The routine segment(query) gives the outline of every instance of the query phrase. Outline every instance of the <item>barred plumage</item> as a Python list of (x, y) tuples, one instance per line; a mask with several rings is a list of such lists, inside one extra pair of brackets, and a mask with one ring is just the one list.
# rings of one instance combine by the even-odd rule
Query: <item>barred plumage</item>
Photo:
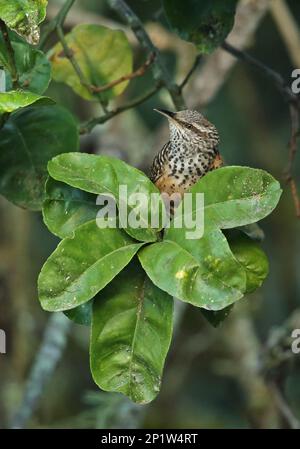
[(166, 143), (160, 151), (155, 157), (150, 172), (150, 179), (156, 184), (160, 191), (170, 194), (175, 193), (183, 193), (209, 171), (222, 165), (222, 160), (218, 152), (219, 136), (215, 126), (205, 119), (203, 115), (196, 111), (185, 110), (174, 113), (164, 110), (156, 110), (168, 118), (170, 130), (170, 141)]

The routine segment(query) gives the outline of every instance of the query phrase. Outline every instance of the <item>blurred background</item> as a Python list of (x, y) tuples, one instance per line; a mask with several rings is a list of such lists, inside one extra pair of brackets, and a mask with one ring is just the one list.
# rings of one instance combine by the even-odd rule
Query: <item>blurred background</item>
[[(210, 326), (197, 309), (189, 305), (179, 313), (173, 343), (166, 363), (161, 392), (154, 402), (146, 406), (136, 406), (124, 397), (99, 391), (91, 377), (88, 358), (89, 328), (74, 324), (64, 333), (65, 323), (56, 331), (65, 347), (54, 372), (44, 388), (33, 413), (29, 412), (25, 428), (276, 428), (298, 427), (300, 419), (300, 355), (290, 353), (291, 330), (300, 326), (300, 251), (299, 224), (290, 190), (285, 184), (283, 173), (288, 163), (288, 146), (291, 125), (288, 106), (272, 82), (253, 67), (235, 59), (219, 48), (213, 55), (201, 58), (183, 93), (188, 107), (200, 110), (218, 128), (221, 138), (220, 150), (227, 164), (264, 168), (282, 183), (284, 190), (279, 206), (261, 225), (266, 235), (262, 245), (270, 260), (270, 273), (262, 288), (240, 301), (225, 322), (217, 330)], [(50, 315), (41, 309), (37, 296), (36, 281), (41, 266), (59, 241), (47, 231), (40, 214), (22, 210), (0, 198), (0, 328), (5, 330), (7, 337), (7, 355), (0, 354), (0, 428), (10, 427), (13, 417), (20, 407), (28, 378), (35, 360)], [(239, 39), (240, 28), (235, 28), (229, 42), (247, 49), (252, 55), (277, 71), (290, 83), (292, 70), (300, 67), (300, 2), (275, 0), (267, 1), (243, 0), (239, 6), (248, 36)], [(154, 155), (167, 140), (168, 130), (162, 117), (152, 110), (157, 107), (174, 108), (166, 91), (162, 90), (143, 104), (121, 114), (81, 138), (82, 151), (116, 156), (147, 172)], [(182, 41), (170, 32), (159, 0), (131, 0), (127, 2), (141, 18), (154, 42), (162, 52), (165, 63), (177, 82), (182, 81), (192, 65), (197, 54), (193, 45)], [(139, 67), (147, 58), (132, 34), (111, 11), (104, 0), (77, 0), (65, 23), (65, 33), (78, 23), (97, 23), (126, 30), (135, 54), (135, 67)], [(83, 100), (65, 85), (52, 82), (48, 94), (73, 112), (81, 122), (99, 114), (98, 105)], [(122, 104), (144, 92), (154, 84), (150, 70), (145, 75), (132, 81), (117, 103)], [(63, 1), (49, 1), (48, 19), (54, 17)], [(294, 28), (279, 14), (275, 2), (288, 9)], [(300, 160), (298, 156), (293, 169), (299, 186)], [(289, 36), (294, 30), (293, 39), (288, 43)]]

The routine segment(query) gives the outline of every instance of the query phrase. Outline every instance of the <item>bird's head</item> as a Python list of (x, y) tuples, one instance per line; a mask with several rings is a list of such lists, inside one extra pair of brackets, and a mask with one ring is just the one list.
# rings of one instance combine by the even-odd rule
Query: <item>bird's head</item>
[(185, 141), (189, 141), (196, 144), (205, 141), (214, 147), (218, 146), (219, 140), (219, 136), (215, 126), (206, 119), (202, 114), (197, 111), (189, 110), (185, 110), (174, 112), (162, 109), (154, 109), (159, 113), (165, 116), (169, 120), (170, 136), (170, 140), (175, 143), (182, 139)]

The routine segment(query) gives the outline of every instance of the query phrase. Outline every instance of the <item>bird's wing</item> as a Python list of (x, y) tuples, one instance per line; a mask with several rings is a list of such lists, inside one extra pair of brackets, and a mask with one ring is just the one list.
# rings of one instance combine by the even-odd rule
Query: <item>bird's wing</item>
[(170, 142), (169, 140), (163, 147), (155, 157), (152, 164), (150, 171), (150, 177), (151, 181), (155, 183), (160, 177), (162, 175), (169, 151), (170, 151)]

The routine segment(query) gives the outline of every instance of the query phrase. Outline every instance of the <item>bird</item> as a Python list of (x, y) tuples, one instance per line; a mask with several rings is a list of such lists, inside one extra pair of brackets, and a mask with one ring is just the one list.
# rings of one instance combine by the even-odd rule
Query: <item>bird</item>
[(176, 112), (172, 112), (164, 109), (154, 109), (168, 119), (170, 135), (169, 141), (165, 144), (155, 157), (150, 170), (150, 180), (154, 183), (161, 193), (169, 195), (178, 194), (182, 197), (185, 192), (210, 171), (218, 168), (222, 166), (223, 162), (218, 149), (219, 143), (219, 134), (215, 126), (206, 119), (200, 112), (191, 110), (184, 110)]

